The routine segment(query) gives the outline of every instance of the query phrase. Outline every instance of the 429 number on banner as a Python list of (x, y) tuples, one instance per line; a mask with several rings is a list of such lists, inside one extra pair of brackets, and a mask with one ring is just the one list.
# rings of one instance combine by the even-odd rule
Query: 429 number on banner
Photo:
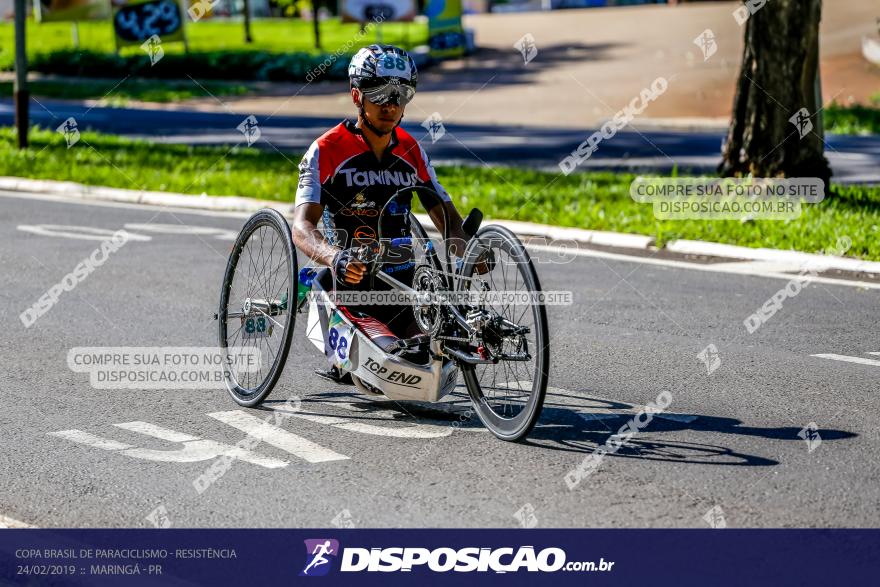
[(179, 4), (174, 0), (145, 0), (141, 2), (135, 1), (114, 7), (114, 26), (118, 45), (139, 44), (155, 35), (163, 42), (183, 40), (183, 25), (182, 12)]

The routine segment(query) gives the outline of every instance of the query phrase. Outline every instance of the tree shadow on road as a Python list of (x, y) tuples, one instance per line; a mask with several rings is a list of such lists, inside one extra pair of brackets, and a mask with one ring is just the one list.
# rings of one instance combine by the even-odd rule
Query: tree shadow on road
[[(496, 87), (504, 85), (532, 85), (536, 76), (545, 73), (550, 69), (575, 62), (606, 60), (609, 51), (627, 43), (570, 43), (539, 46), (540, 60), (526, 65), (520, 52), (511, 44), (509, 50), (497, 48), (481, 48), (471, 56), (419, 71), (419, 92), (433, 92), (478, 91), (488, 87)], [(240, 96), (224, 96), (224, 102), (231, 103), (265, 97), (328, 96), (345, 96), (350, 83), (346, 80), (321, 80), (316, 83), (288, 83), (266, 82), (253, 84), (256, 92)]]
[(569, 43), (543, 46), (538, 47), (540, 60), (526, 64), (520, 52), (512, 44), (509, 50), (497, 48), (482, 48), (470, 57), (427, 70), (419, 81), (419, 91), (478, 91), (487, 86), (495, 87), (503, 85), (524, 85), (533, 84), (536, 76), (545, 74), (548, 70), (560, 66), (569, 65), (574, 62), (596, 61), (607, 59), (607, 55), (610, 50), (626, 45), (626, 43)]

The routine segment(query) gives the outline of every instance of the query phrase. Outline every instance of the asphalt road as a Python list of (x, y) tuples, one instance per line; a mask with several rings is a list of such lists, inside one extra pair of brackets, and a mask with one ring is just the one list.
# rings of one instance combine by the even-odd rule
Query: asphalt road
[[(223, 390), (104, 390), (91, 387), (87, 374), (70, 371), (67, 355), (73, 347), (211, 346), (216, 340), (215, 306), (231, 237), (243, 223), (243, 217), (112, 205), (82, 204), (0, 196), (0, 235), (3, 379), (0, 419), (0, 515), (41, 527), (140, 527), (164, 520), (176, 527), (519, 527), (683, 527), (728, 526), (877, 526), (880, 522), (878, 358), (878, 290), (823, 284), (809, 285), (754, 334), (747, 333), (742, 321), (787, 283), (775, 278), (717, 273), (610, 258), (574, 257), (567, 263), (541, 263), (537, 268), (545, 289), (574, 291), (574, 305), (550, 307), (552, 389), (539, 424), (526, 444), (497, 441), (475, 421), (462, 421), (463, 396), (436, 408), (370, 400), (312, 375), (324, 361), (304, 338), (300, 320), (286, 369), (269, 406), (300, 396), (303, 410), (276, 423), (279, 429), (314, 443), (310, 459), (264, 442), (248, 444), (254, 462), (235, 461), (200, 495), (192, 483), (218, 462), (207, 440), (235, 446), (248, 436), (215, 416), (220, 412), (271, 418), (273, 411), (240, 409)], [(27, 329), (18, 316), (100, 245), (99, 241), (35, 233), (33, 226), (50, 224), (114, 231), (124, 227), (151, 240), (129, 241)], [(672, 404), (617, 453), (606, 456), (596, 472), (570, 491), (564, 476), (663, 391), (672, 395)], [(710, 344), (716, 345), (720, 362), (712, 373), (697, 355)], [(823, 352), (852, 357), (859, 363), (813, 357)], [(811, 422), (819, 432), (809, 442), (798, 435)]]
[[(463, 124), (444, 124), (442, 135), (435, 132), (436, 142), (421, 124), (422, 117), (405, 118), (403, 126), (418, 139), (435, 162), (471, 165), (503, 165), (545, 168), (558, 173), (558, 162), (570, 154), (597, 129), (585, 128), (533, 127)], [(200, 145), (247, 145), (245, 137), (237, 128), (245, 119), (246, 114), (185, 111), (89, 107), (60, 102), (42, 101), (31, 104), (31, 119), (34, 124), (53, 129), (72, 116), (80, 129), (90, 129), (160, 142)], [(601, 143), (596, 152), (577, 168), (581, 171), (601, 169), (669, 171), (675, 167), (680, 171), (690, 170), (696, 173), (715, 173), (719, 160), (724, 134), (719, 132), (642, 131), (636, 119), (634, 126)], [(880, 138), (828, 135), (826, 153), (837, 181), (844, 183), (880, 183)], [(263, 116), (257, 115), (260, 138), (253, 143), (255, 147), (302, 154), (316, 137), (341, 121), (337, 118), (297, 116)], [(0, 105), (0, 124), (12, 124), (14, 112), (10, 100), (1, 100)]]

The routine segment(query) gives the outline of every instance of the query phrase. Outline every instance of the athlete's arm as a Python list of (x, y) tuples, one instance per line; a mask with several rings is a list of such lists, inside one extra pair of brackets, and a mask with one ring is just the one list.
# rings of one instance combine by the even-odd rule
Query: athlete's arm
[[(323, 207), (319, 204), (308, 202), (295, 206), (292, 230), (293, 241), (297, 250), (316, 262), (329, 267), (334, 267), (334, 260), (341, 249), (330, 244), (325, 238), (317, 226), (322, 214)], [(357, 259), (353, 259), (346, 264), (343, 281), (350, 284), (358, 284), (362, 279), (367, 267)]]
[(322, 216), (323, 209), (319, 149), (319, 145), (316, 140), (310, 146), (299, 165), (299, 176), (294, 208), (294, 220), (292, 230), (293, 241), (298, 250), (316, 262), (332, 268), (336, 276), (346, 283), (353, 284), (359, 283), (366, 269), (364, 265), (356, 259), (351, 259), (338, 248), (329, 243), (318, 229), (317, 225)]
[[(466, 243), (469, 238), (464, 232), (462, 228), (463, 219), (451, 201), (445, 201), (441, 204), (445, 209), (450, 222), (450, 227), (449, 240), (447, 244), (450, 253), (459, 257), (464, 256), (464, 248)], [(442, 211), (440, 205), (436, 205), (428, 211), (429, 216), (435, 226), (441, 234), (445, 234), (444, 229), (444, 216)]]

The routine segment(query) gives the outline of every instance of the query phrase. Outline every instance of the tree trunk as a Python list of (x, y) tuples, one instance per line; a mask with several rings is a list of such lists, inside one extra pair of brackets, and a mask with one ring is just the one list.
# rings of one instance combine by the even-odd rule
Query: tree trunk
[(250, 3), (249, 0), (243, 0), (244, 23), (245, 43), (250, 44), (252, 43), (251, 24)]
[(15, 124), (17, 131), (17, 144), (19, 149), (24, 149), (28, 147), (29, 117), (29, 92), (27, 78), (26, 27), (26, 0), (15, 0), (15, 22), (14, 27), (15, 49), (15, 75), (13, 88), (15, 109)]
[[(741, 69), (734, 100), (733, 111), (719, 170), (722, 176), (787, 177), (819, 177), (827, 184), (831, 173), (824, 151), (821, 110), (821, 92), (817, 91), (819, 54), (819, 23), (821, 16), (821, 0), (770, 0), (756, 9), (760, 1), (752, 0), (738, 10), (742, 16), (754, 11), (745, 23), (745, 44)], [(796, 116), (796, 124), (790, 121)]]
[(320, 6), (319, 4), (319, 0), (312, 0), (313, 18), (313, 27), (315, 43), (315, 48), (319, 50), (321, 49), (320, 28), (320, 23), (318, 14)]

